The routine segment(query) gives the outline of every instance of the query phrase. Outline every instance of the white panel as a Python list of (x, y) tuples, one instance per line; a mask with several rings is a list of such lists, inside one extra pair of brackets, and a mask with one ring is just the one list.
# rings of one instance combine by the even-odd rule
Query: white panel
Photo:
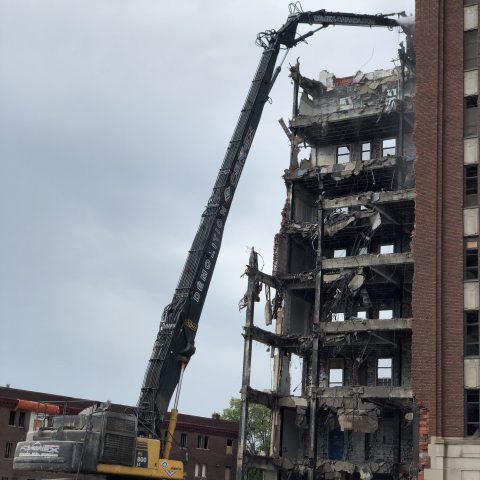
[(479, 149), (478, 144), (478, 137), (474, 137), (470, 138), (464, 138), (464, 164), (474, 164), (478, 163), (478, 153)]
[(479, 235), (479, 208), (465, 208), (463, 214), (464, 212), (464, 236), (475, 236)]
[(464, 384), (465, 388), (473, 388), (475, 389), (480, 388), (480, 359), (476, 358), (464, 358)]
[(312, 161), (316, 166), (334, 165), (336, 162), (336, 148), (333, 146), (328, 146), (326, 147), (320, 147), (312, 148)]
[(461, 480), (480, 480), (480, 471), (478, 470), (465, 470), (461, 472)]
[(464, 310), (478, 310), (479, 306), (479, 282), (464, 282)]
[(478, 91), (478, 70), (476, 69), (474, 70), (469, 70), (464, 72), (464, 96), (477, 95)]
[(465, 7), (464, 8), (464, 31), (476, 29), (478, 28), (478, 5), (473, 5)]

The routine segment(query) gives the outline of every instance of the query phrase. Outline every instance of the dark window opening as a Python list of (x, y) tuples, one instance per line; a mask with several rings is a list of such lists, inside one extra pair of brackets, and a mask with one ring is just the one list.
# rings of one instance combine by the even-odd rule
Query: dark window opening
[(479, 402), (480, 404), (480, 390), (466, 390), (466, 407), (465, 411), (466, 419), (466, 435), (471, 436), (475, 435), (479, 433), (480, 421)]
[(479, 311), (465, 311), (465, 356), (480, 356), (479, 329)]
[(197, 440), (197, 448), (200, 449), (208, 449), (209, 442), (209, 438), (208, 436), (198, 435)]
[(478, 239), (474, 238), (465, 238), (464, 259), (465, 271), (464, 276), (465, 280), (473, 280), (478, 279), (479, 262), (478, 255)]
[(477, 120), (478, 112), (477, 108), (478, 104), (478, 96), (469, 96), (464, 98), (464, 135), (465, 137), (477, 135)]
[(228, 454), (232, 454), (233, 452), (233, 439), (227, 439), (226, 448), (226, 453)]
[(188, 442), (188, 438), (186, 433), (181, 433), (180, 442), (180, 447), (183, 448), (187, 448)]
[(9, 415), (9, 421), (8, 425), (10, 426), (14, 426), (15, 424), (16, 411), (12, 410)]
[(466, 165), (464, 169), (464, 206), (474, 206), (478, 204), (478, 165)]
[(477, 41), (478, 30), (472, 30), (470, 31), (464, 32), (464, 45), (463, 56), (464, 70), (469, 70), (474, 69), (478, 67), (477, 52)]
[(20, 427), (24, 427), (25, 425), (25, 412), (19, 412), (18, 425)]
[(349, 146), (340, 146), (338, 147), (337, 148), (337, 163), (340, 164), (344, 164), (349, 162), (350, 160), (350, 150)]
[(11, 458), (12, 454), (13, 447), (13, 443), (11, 442), (6, 442), (5, 447), (4, 458)]

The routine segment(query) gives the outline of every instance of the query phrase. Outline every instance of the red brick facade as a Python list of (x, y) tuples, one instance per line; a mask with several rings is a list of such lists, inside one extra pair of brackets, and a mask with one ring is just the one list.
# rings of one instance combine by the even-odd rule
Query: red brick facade
[(417, 89), (415, 101), (415, 123), (414, 134), (417, 156), (415, 164), (416, 189), (417, 193), (415, 216), (416, 220), (414, 246), (415, 269), (413, 295), (413, 312), (412, 383), (414, 394), (420, 405), (428, 410), (429, 436), (464, 436), (463, 339), (463, 26), (463, 3), (459, 0), (416, 0), (416, 14), (415, 39), (417, 62)]

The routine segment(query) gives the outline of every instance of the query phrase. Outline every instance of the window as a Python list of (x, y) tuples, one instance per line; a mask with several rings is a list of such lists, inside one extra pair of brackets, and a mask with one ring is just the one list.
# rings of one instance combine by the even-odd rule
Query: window
[(480, 356), (479, 331), (479, 311), (466, 311), (464, 315), (465, 315), (465, 356)]
[(357, 313), (356, 318), (361, 319), (367, 319), (367, 312), (365, 311), (357, 311)]
[(466, 435), (469, 436), (475, 435), (479, 431), (480, 425), (480, 415), (479, 411), (480, 395), (480, 390), (476, 389), (477, 390), (466, 390), (466, 407), (465, 411), (466, 419)]
[(464, 259), (464, 263), (465, 267), (464, 272), (464, 276), (465, 280), (471, 280), (478, 279), (478, 272), (479, 268), (478, 261), (478, 239), (474, 238), (465, 238)]
[(392, 386), (392, 358), (377, 358), (377, 385), (382, 386)]
[(478, 0), (463, 0), (463, 5), (465, 6), (476, 5), (478, 2)]
[(181, 433), (180, 442), (180, 447), (183, 448), (187, 448), (188, 444), (188, 438), (186, 433)]
[(224, 480), (231, 480), (231, 467), (227, 466), (225, 469)]
[(13, 443), (11, 442), (6, 442), (5, 447), (4, 458), (10, 458), (12, 457)]
[(391, 310), (379, 310), (379, 319), (381, 320), (392, 319), (393, 317), (393, 310), (389, 309)]
[(349, 162), (350, 160), (350, 150), (349, 146), (340, 146), (338, 147), (337, 148), (337, 163), (340, 164), (344, 164)]
[(474, 206), (478, 204), (478, 165), (466, 165), (464, 168), (464, 206)]
[(339, 387), (343, 386), (343, 379), (344, 363), (343, 359), (339, 358), (333, 358), (335, 359), (330, 359), (329, 364), (329, 387)]
[(201, 478), (205, 479), (206, 477), (206, 464), (195, 464), (194, 473), (195, 478)]
[(15, 424), (16, 411), (12, 410), (9, 415), (9, 421), (8, 425), (10, 426), (14, 426)]
[[(233, 439), (227, 439), (226, 448), (226, 454), (232, 454), (233, 452)], [(229, 466), (228, 468), (230, 468)]]
[(197, 440), (197, 448), (200, 449), (208, 449), (209, 442), (209, 438), (208, 436), (198, 435)]
[(346, 257), (346, 249), (338, 249), (334, 250), (334, 258), (339, 258)]
[(477, 135), (477, 124), (478, 108), (477, 110), (478, 102), (478, 96), (469, 96), (464, 98), (464, 135), (465, 137)]
[(396, 153), (396, 138), (391, 138), (389, 139), (383, 139), (382, 142), (382, 156), (384, 157), (388, 155), (395, 155)]
[(332, 315), (332, 322), (343, 322), (345, 319), (345, 314), (342, 312), (333, 312)]
[(367, 143), (362, 143), (361, 148), (361, 158), (363, 161), (370, 160), (371, 158), (371, 142), (365, 142)]
[(20, 412), (18, 415), (18, 426), (24, 428), (25, 428), (25, 412)]
[(387, 245), (381, 245), (380, 248), (380, 253), (383, 254), (390, 254), (394, 253), (394, 246), (393, 244), (389, 244)]
[(464, 70), (469, 70), (477, 68), (478, 61), (477, 58), (477, 40), (478, 30), (472, 30), (470, 31), (464, 32), (464, 43), (463, 58)]

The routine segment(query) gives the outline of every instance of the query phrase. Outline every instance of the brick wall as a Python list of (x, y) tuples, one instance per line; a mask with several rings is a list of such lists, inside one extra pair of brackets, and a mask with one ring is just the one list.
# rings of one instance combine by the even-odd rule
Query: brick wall
[(414, 134), (417, 156), (414, 166), (417, 192), (414, 249), (415, 268), (413, 294), (412, 386), (420, 405), (429, 411), (429, 435), (446, 436), (463, 436), (464, 415), (463, 400), (463, 228), (462, 224), (463, 182), (463, 4), (459, 1), (433, 0), (417, 0), (415, 38), (417, 61), (417, 92), (415, 100), (415, 123)]

